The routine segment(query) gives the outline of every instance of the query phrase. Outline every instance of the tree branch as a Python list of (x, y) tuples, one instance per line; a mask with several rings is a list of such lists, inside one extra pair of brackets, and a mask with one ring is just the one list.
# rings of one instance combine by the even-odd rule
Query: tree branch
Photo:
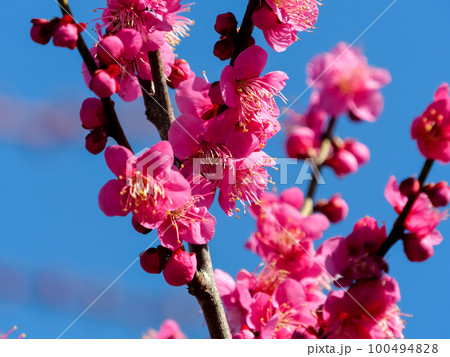
[(249, 0), (243, 19), (234, 43), (235, 49), (232, 57), (230, 63), (233, 66), (236, 59), (240, 53), (244, 50), (246, 45), (252, 34), (254, 27), (253, 21), (252, 20), (252, 16), (255, 9), (260, 1), (258, 0)]
[[(323, 136), (320, 152), (318, 157), (314, 161), (319, 174), (330, 152), (331, 146), (331, 142), (333, 134), (337, 121), (337, 117), (332, 117), (329, 122), (327, 129)], [(301, 211), (303, 215), (307, 216), (313, 212), (314, 203), (313, 199), (317, 188), (317, 174), (315, 174), (309, 186), (307, 194)]]
[[(114, 106), (114, 103), (109, 96), (108, 98), (102, 98), (101, 101), (102, 101), (106, 118), (106, 128), (109, 136), (113, 138), (118, 144), (127, 148), (132, 151), (131, 147), (124, 133), (116, 113)], [(95, 71), (99, 69), (86, 44), (81, 34), (78, 36), (77, 49), (79, 52), (92, 77), (94, 75)], [(58, 0), (58, 3), (61, 9), (62, 15), (69, 15), (77, 22), (74, 18), (67, 0)]]
[[(217, 287), (209, 251), (208, 245), (193, 245), (189, 244), (189, 250), (196, 254), (197, 264), (197, 270), (193, 280), (188, 285), (190, 294), (196, 297), (205, 318), (211, 338), (218, 339), (232, 338), (228, 325), (224, 309)], [(148, 120), (154, 124), (158, 131), (162, 140), (168, 140), (168, 131), (174, 119), (173, 110), (170, 101), (166, 78), (161, 56), (159, 50), (157, 51), (148, 53), (149, 61), (151, 68), (153, 80), (153, 87), (151, 81), (139, 80), (144, 89), (143, 92), (144, 101), (146, 108), (146, 113)], [(175, 164), (180, 167), (181, 162), (175, 158)]]
[(193, 245), (189, 244), (189, 250), (196, 254), (197, 262), (197, 271), (192, 282), (188, 283), (189, 293), (197, 298), (197, 300), (202, 309), (203, 313), (211, 338), (216, 339), (230, 339), (231, 335), (226, 317), (220, 296), (217, 287), (209, 251), (208, 245)]
[(382, 245), (377, 253), (378, 256), (383, 257), (395, 243), (403, 238), (405, 227), (404, 229), (405, 222), (417, 198), (421, 192), (425, 183), (425, 181), (432, 167), (434, 160), (428, 158), (425, 162), (420, 174), (418, 180), (420, 184), (420, 188), (419, 192), (415, 195), (409, 198), (405, 206), (397, 219), (394, 224), (392, 229), (387, 238)]

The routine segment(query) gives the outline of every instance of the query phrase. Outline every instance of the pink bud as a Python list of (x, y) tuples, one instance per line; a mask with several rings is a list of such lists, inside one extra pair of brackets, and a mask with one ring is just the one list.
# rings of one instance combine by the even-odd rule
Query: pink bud
[(226, 36), (222, 36), (220, 41), (216, 42), (214, 46), (213, 53), (218, 58), (223, 61), (228, 59), (232, 57), (234, 50), (234, 42), (232, 37)]
[(220, 34), (221, 35), (226, 35), (231, 34), (237, 31), (237, 21), (233, 13), (229, 12), (228, 13), (220, 14), (217, 16), (215, 25), (214, 27), (216, 32)]
[(418, 180), (413, 177), (410, 177), (401, 182), (400, 186), (399, 187), (401, 193), (407, 197), (411, 197), (415, 195), (419, 192), (420, 188), (420, 184)]
[(310, 157), (315, 154), (314, 150), (314, 146), (315, 134), (313, 130), (307, 127), (299, 127), (290, 133), (286, 144), (288, 156), (292, 158), (297, 158), (302, 159)]
[(100, 41), (97, 47), (97, 55), (101, 62), (105, 65), (116, 64), (118, 59), (121, 57), (124, 50), (124, 46), (122, 42), (119, 37), (115, 36), (109, 36)]
[(169, 259), (163, 271), (164, 278), (169, 285), (176, 286), (181, 286), (187, 284), (192, 281), (197, 267), (197, 263), (195, 253), (188, 253), (180, 249), (176, 250)]
[(426, 192), (433, 206), (438, 207), (442, 207), (447, 206), (450, 202), (450, 187), (449, 187), (447, 182), (445, 181), (441, 181), (427, 189)]
[(358, 168), (358, 164), (357, 160), (353, 154), (348, 151), (344, 149), (339, 149), (335, 155), (331, 159), (329, 163), (334, 170), (337, 175), (341, 177), (349, 174), (357, 172)]
[(55, 19), (51, 21), (44, 19), (32, 19), (31, 21), (33, 25), (30, 32), (31, 38), (34, 42), (44, 45), (48, 43), (53, 35), (55, 28), (59, 22), (59, 19)]
[(191, 71), (189, 64), (188, 63), (188, 62), (183, 59), (176, 59), (172, 67), (172, 71), (168, 79), (168, 86), (173, 89), (175, 89), (179, 87), (180, 83), (187, 80), (187, 79), (191, 78), (196, 75)]
[(96, 129), (94, 130), (86, 136), (86, 142), (85, 146), (88, 151), (93, 154), (96, 155), (102, 152), (106, 146), (108, 138), (107, 133), (105, 129), (101, 128), (102, 129)]
[(322, 200), (318, 202), (314, 208), (314, 210), (323, 214), (333, 223), (337, 223), (343, 220), (347, 217), (349, 209), (347, 204), (344, 199), (343, 200), (339, 194), (335, 194), (328, 200)]
[(168, 257), (171, 253), (170, 250), (161, 246), (156, 247), (158, 248), (150, 248), (144, 252), (140, 256), (140, 264), (143, 270), (148, 273), (153, 274), (157, 274), (161, 273), (166, 263)]
[(95, 129), (101, 127), (104, 123), (106, 119), (104, 111), (103, 103), (97, 98), (87, 98), (82, 104), (80, 112), (80, 117), (82, 125), (85, 129)]
[(345, 140), (345, 144), (344, 148), (348, 151), (355, 156), (355, 157), (357, 161), (360, 166), (364, 165), (368, 163), (370, 159), (370, 151), (367, 146), (362, 143), (355, 140)]
[(110, 65), (107, 70), (97, 70), (91, 80), (89, 87), (95, 94), (101, 98), (106, 98), (111, 96), (115, 93), (119, 91), (119, 86), (115, 79), (119, 73), (120, 69), (118, 65)]
[(53, 34), (53, 42), (55, 46), (64, 47), (71, 49), (75, 48), (77, 44), (79, 34), (86, 28), (86, 23), (75, 24), (73, 19), (68, 15), (64, 15), (60, 20), (58, 25), (55, 30)]
[(403, 239), (404, 250), (407, 257), (410, 261), (415, 262), (422, 262), (430, 258), (434, 253), (433, 244), (431, 239), (424, 238), (420, 238), (412, 234), (406, 234)]

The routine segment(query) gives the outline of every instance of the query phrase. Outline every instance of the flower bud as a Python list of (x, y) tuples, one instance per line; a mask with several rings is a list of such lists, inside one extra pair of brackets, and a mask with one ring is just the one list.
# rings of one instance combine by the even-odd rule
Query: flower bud
[(237, 30), (237, 21), (233, 13), (229, 12), (228, 13), (220, 14), (217, 16), (215, 25), (214, 27), (215, 31), (221, 35), (228, 35), (236, 32)]
[(108, 138), (108, 136), (106, 130), (102, 128), (98, 129), (96, 129), (92, 131), (86, 137), (86, 142), (85, 146), (88, 151), (93, 154), (96, 155), (102, 152), (106, 146)]
[(89, 87), (95, 94), (101, 98), (106, 98), (111, 96), (115, 93), (119, 91), (119, 86), (115, 79), (119, 73), (120, 69), (118, 65), (110, 65), (107, 70), (97, 70), (91, 80)]
[(292, 158), (297, 158), (302, 159), (310, 157), (314, 154), (314, 146), (315, 134), (311, 128), (305, 127), (299, 127), (292, 131), (289, 135), (286, 145), (288, 156)]
[(353, 155), (354, 155), (359, 165), (360, 166), (364, 165), (368, 163), (370, 159), (370, 151), (367, 146), (362, 143), (355, 140), (345, 140), (345, 144), (344, 148), (348, 151)]
[(319, 200), (314, 208), (314, 210), (323, 214), (333, 223), (337, 223), (343, 220), (347, 217), (349, 209), (347, 204), (344, 199), (343, 200), (339, 194), (335, 194), (328, 200)]
[(77, 44), (79, 34), (86, 28), (86, 23), (75, 24), (73, 19), (68, 15), (64, 15), (60, 20), (58, 25), (55, 30), (53, 34), (53, 42), (55, 46), (61, 47), (65, 47), (70, 49), (74, 49)]
[(176, 59), (172, 67), (172, 71), (169, 77), (168, 76), (168, 81), (167, 83), (170, 88), (175, 89), (179, 87), (180, 83), (187, 80), (187, 79), (192, 78), (194, 74), (191, 70), (189, 65), (188, 62), (183, 59)]
[(450, 188), (446, 181), (441, 181), (434, 185), (426, 185), (425, 191), (434, 207), (442, 207), (447, 206), (450, 202)]
[(187, 284), (192, 281), (197, 267), (197, 263), (195, 253), (187, 253), (181, 249), (176, 250), (169, 259), (163, 271), (164, 278), (169, 285), (176, 286), (181, 286)]
[(419, 192), (420, 188), (420, 184), (418, 180), (413, 177), (410, 177), (401, 182), (400, 187), (399, 185), (400, 192), (404, 195), (409, 198), (415, 195)]
[(44, 45), (48, 43), (53, 35), (55, 28), (59, 22), (59, 19), (56, 19), (49, 21), (45, 19), (32, 19), (31, 21), (33, 25), (30, 32), (31, 39), (35, 42)]
[(403, 239), (404, 250), (407, 257), (410, 261), (415, 262), (422, 262), (430, 258), (434, 253), (433, 244), (431, 239), (423, 238), (422, 239), (413, 234), (406, 234)]
[(161, 273), (167, 261), (168, 256), (170, 256), (170, 250), (161, 246), (156, 247), (158, 248), (150, 248), (144, 252), (140, 256), (140, 264), (143, 270), (148, 273), (153, 274), (157, 274)]
[(220, 41), (216, 42), (214, 46), (213, 53), (218, 58), (223, 61), (228, 59), (232, 57), (234, 50), (234, 42), (232, 38), (233, 37), (226, 36), (222, 36)]
[(358, 168), (358, 164), (357, 160), (353, 154), (348, 151), (344, 149), (339, 149), (331, 159), (329, 163), (339, 177), (347, 175), (353, 173), (357, 172)]
[(100, 127), (105, 123), (106, 117), (104, 111), (103, 103), (97, 98), (87, 98), (83, 103), (80, 112), (80, 117), (82, 125), (85, 129), (95, 129)]
[(105, 65), (116, 64), (118, 59), (120, 58), (124, 50), (124, 46), (122, 42), (119, 37), (115, 36), (110, 36), (103, 38), (99, 43), (97, 47), (97, 55), (101, 62)]

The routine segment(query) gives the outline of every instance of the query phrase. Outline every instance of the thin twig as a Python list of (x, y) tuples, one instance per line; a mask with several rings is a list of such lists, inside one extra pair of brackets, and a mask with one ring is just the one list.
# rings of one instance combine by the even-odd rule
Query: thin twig
[(313, 211), (314, 203), (313, 199), (316, 191), (318, 182), (317, 177), (320, 173), (323, 167), (324, 163), (328, 157), (332, 145), (331, 142), (337, 121), (337, 117), (332, 117), (329, 122), (327, 129), (323, 136), (322, 141), (320, 152), (318, 157), (315, 162), (318, 172), (314, 174), (309, 186), (307, 194), (301, 211), (305, 216), (311, 214)]
[[(109, 136), (113, 138), (118, 144), (132, 150), (127, 138), (126, 137), (122, 128), (114, 107), (114, 103), (109, 96), (108, 98), (102, 98), (101, 100), (103, 104), (105, 115), (107, 119), (106, 128)], [(77, 48), (92, 77), (94, 75), (95, 71), (99, 69), (86, 44), (81, 34), (78, 37)], [(74, 18), (67, 0), (58, 0), (58, 5), (59, 3), (63, 15), (69, 15)]]

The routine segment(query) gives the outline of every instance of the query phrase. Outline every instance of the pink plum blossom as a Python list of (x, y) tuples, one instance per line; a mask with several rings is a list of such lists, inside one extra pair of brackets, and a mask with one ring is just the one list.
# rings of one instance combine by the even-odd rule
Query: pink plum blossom
[(385, 226), (379, 228), (376, 220), (370, 217), (366, 217), (358, 221), (355, 225), (352, 233), (345, 238), (341, 237), (332, 238), (325, 241), (320, 247), (318, 251), (318, 259), (332, 277), (340, 277), (337, 283), (340, 286), (349, 286), (354, 280), (367, 279), (377, 279), (381, 277), (384, 271), (387, 271), (387, 265), (382, 258), (377, 255), (377, 252), (386, 239), (386, 230)]
[(320, 92), (320, 99), (319, 106), (323, 109), (331, 116), (336, 117), (349, 112), (355, 117), (365, 121), (374, 122), (381, 114), (383, 107), (383, 97), (380, 92), (381, 88), (390, 83), (391, 79), (389, 72), (386, 70), (369, 66), (366, 58), (360, 49), (352, 47), (344, 43), (339, 43), (328, 53), (319, 54), (312, 59), (307, 67), (307, 73), (308, 77), (307, 84)]
[(86, 23), (75, 23), (74, 19), (69, 15), (64, 15), (60, 20), (58, 24), (55, 28), (53, 34), (53, 42), (55, 46), (64, 47), (71, 49), (75, 48), (77, 44), (79, 34), (84, 31), (86, 27)]
[(274, 130), (279, 130), (279, 125), (277, 118), (279, 114), (279, 110), (274, 100), (274, 96), (278, 96), (284, 98), (279, 92), (283, 89), (288, 78), (284, 72), (277, 71), (269, 73), (260, 78), (260, 76), (267, 62), (267, 53), (260, 47), (255, 45), (248, 48), (238, 55), (233, 67), (227, 65), (222, 72), (220, 82), (221, 91), (226, 105), (231, 108), (237, 111), (238, 119), (237, 121), (243, 130), (248, 130), (248, 126), (253, 122), (264, 129), (268, 134)]
[(131, 212), (138, 223), (146, 228), (152, 229), (157, 228), (165, 220), (168, 210), (173, 211), (178, 209), (187, 203), (191, 197), (191, 189), (189, 183), (173, 166), (174, 158), (172, 148), (166, 140), (161, 142), (148, 149), (136, 158), (132, 152), (121, 146), (111, 146), (104, 152), (107, 165), (117, 177), (104, 185), (99, 194), (99, 204), (102, 211), (108, 216), (125, 216)]
[(437, 90), (435, 94), (433, 103), (430, 104), (423, 114), (414, 120), (412, 125), (411, 132), (412, 138), (416, 140), (420, 151), (427, 159), (434, 159), (444, 163), (450, 163), (450, 106), (449, 85), (444, 82)]
[(318, 8), (319, 2), (315, 0), (265, 0), (258, 6), (253, 14), (252, 19), (255, 25), (263, 31), (266, 41), (275, 51), (280, 52), (285, 51), (287, 47), (294, 43), (297, 39), (297, 32), (308, 31), (314, 28), (319, 12)]
[(400, 301), (400, 292), (397, 282), (392, 278), (387, 275), (382, 278), (377, 280), (362, 280), (351, 286), (348, 291), (342, 290), (330, 292), (323, 308), (323, 317), (324, 321), (322, 326), (323, 334), (322, 338), (370, 339), (395, 338), (402, 338), (403, 321), (401, 320), (400, 313), (397, 303)]
[(166, 319), (161, 325), (159, 331), (157, 331), (150, 329), (141, 337), (144, 339), (186, 339), (185, 334), (181, 330), (177, 322), (172, 319)]

